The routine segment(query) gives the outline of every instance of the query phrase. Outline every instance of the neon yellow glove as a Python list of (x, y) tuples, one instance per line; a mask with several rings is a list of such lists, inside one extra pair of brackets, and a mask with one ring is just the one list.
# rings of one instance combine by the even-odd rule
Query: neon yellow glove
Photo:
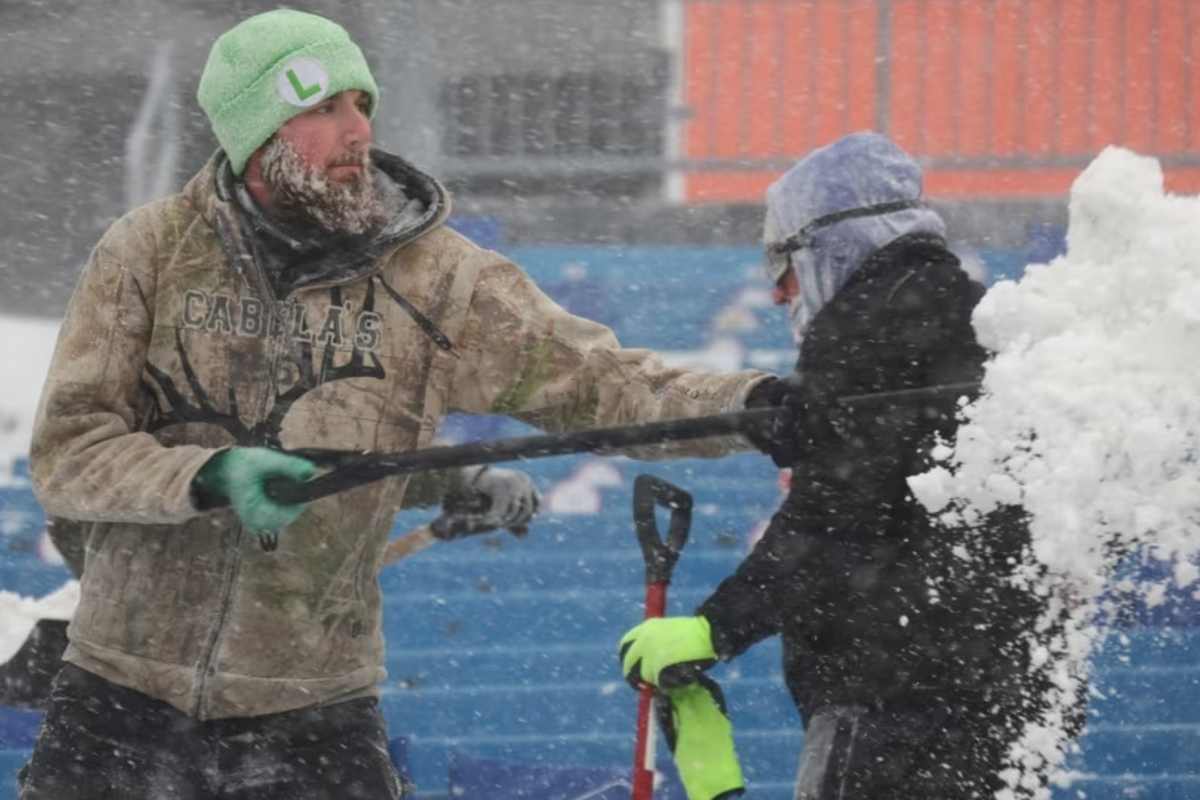
[(622, 660), (622, 671), (628, 681), (635, 686), (643, 682), (659, 687), (664, 679), (668, 687), (691, 683), (701, 671), (716, 662), (716, 656), (711, 641), (710, 623), (702, 616), (670, 617), (648, 619), (628, 631), (621, 640), (619, 653)]
[(656, 705), (658, 720), (669, 745), (689, 800), (722, 800), (741, 796), (744, 791), (744, 781), (734, 744), (731, 724), (727, 715), (723, 695), (717, 682), (701, 674), (697, 681), (686, 686), (657, 693), (660, 701)]

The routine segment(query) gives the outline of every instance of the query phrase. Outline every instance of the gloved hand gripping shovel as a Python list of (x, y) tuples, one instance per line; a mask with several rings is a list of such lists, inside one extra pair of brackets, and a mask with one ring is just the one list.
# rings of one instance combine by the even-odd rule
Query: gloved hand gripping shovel
[[(692, 498), (689, 493), (667, 482), (649, 475), (639, 475), (635, 480), (633, 498), (633, 519), (645, 562), (645, 618), (662, 617), (665, 612), (667, 587), (674, 567), (687, 540), (691, 521)], [(644, 685), (639, 689), (632, 800), (650, 800), (653, 793), (655, 754), (655, 730), (652, 723), (655, 702), (665, 702), (665, 698), (656, 699), (654, 686)], [(655, 517), (657, 503), (671, 509), (668, 533), (665, 542), (660, 537)]]
[[(481, 523), (479, 518), (488, 510), (489, 500), (485, 495), (468, 493), (452, 500), (448, 499), (441, 515), (429, 523), (417, 527), (390, 541), (383, 555), (382, 566), (386, 566), (423, 550), (438, 541), (447, 541), (478, 534), (489, 533), (498, 529)], [(518, 525), (507, 529), (519, 539), (528, 533), (528, 525)]]

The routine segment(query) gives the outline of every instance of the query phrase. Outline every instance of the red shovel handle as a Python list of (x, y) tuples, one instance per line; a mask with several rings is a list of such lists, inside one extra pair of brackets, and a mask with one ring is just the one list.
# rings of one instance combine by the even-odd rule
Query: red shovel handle
[[(645, 684), (639, 689), (634, 763), (632, 800), (650, 800), (653, 792), (655, 748), (652, 739), (654, 732), (652, 725), (654, 696), (655, 692), (654, 687)], [(646, 590), (645, 605), (645, 619), (664, 616), (667, 583), (665, 581), (648, 585)]]
[[(634, 520), (646, 567), (645, 619), (661, 617), (665, 614), (666, 591), (674, 566), (687, 539), (691, 516), (692, 498), (687, 492), (666, 482), (648, 475), (639, 475), (635, 480), (633, 506)], [(651, 800), (653, 792), (655, 751), (652, 720), (655, 688), (644, 684), (639, 691), (639, 698), (634, 759), (632, 800)], [(656, 506), (660, 504), (672, 510), (667, 540), (663, 541), (658, 531), (655, 516)]]

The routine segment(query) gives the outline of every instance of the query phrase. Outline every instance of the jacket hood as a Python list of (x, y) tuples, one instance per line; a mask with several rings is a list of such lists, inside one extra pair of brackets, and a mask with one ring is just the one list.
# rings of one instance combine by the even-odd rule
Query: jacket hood
[(357, 279), (373, 272), (380, 257), (439, 227), (449, 215), (451, 207), (450, 195), (437, 180), (400, 157), (373, 148), (371, 158), (376, 187), (389, 214), (389, 221), (377, 230), (364, 234), (313, 233), (307, 229), (269, 216), (256, 204), (243, 182), (234, 176), (228, 158), (220, 150), (184, 190), (205, 218), (218, 231), (236, 220), (237, 226), (246, 236), (280, 296), (299, 288), (338, 283)]
[[(842, 138), (807, 155), (767, 189), (764, 244), (779, 243), (817, 221), (804, 245), (790, 253), (790, 266), (799, 281), (800, 293), (791, 310), (794, 335), (798, 342), (817, 313), (840, 290), (871, 254), (902, 236), (917, 233), (945, 238), (945, 224), (936, 212), (918, 203), (922, 190), (922, 174), (919, 165), (886, 137), (872, 132), (859, 132)], [(913, 206), (830, 220), (828, 225), (818, 221), (838, 213), (911, 202)], [(781, 273), (770, 276), (774, 282), (781, 278)]]

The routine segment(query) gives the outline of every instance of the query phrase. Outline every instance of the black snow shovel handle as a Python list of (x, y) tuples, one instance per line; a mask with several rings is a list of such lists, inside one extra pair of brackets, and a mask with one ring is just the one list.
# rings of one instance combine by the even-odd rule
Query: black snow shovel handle
[(787, 412), (776, 408), (761, 408), (717, 415), (557, 434), (522, 437), (417, 450), (404, 453), (369, 453), (344, 459), (330, 472), (305, 482), (295, 481), (285, 477), (271, 477), (265, 484), (266, 495), (282, 505), (304, 503), (390, 476), (430, 470), (587, 452), (613, 452), (629, 447), (741, 433), (750, 427), (768, 425), (775, 416)]
[[(646, 584), (668, 583), (674, 567), (687, 540), (691, 523), (692, 497), (688, 492), (654, 476), (643, 474), (635, 478), (633, 497), (633, 516), (645, 564)], [(660, 536), (656, 519), (656, 505), (661, 505), (670, 509), (670, 518), (666, 540)]]
[[(791, 413), (783, 408), (765, 407), (715, 415), (625, 426), (430, 448), (402, 453), (368, 453), (340, 458), (334, 470), (303, 483), (281, 476), (266, 480), (265, 493), (279, 504), (301, 504), (391, 476), (423, 471), (587, 452), (604, 453), (628, 448), (721, 435), (741, 434), (749, 430), (764, 430), (777, 416)], [(980, 388), (977, 383), (957, 383), (837, 398), (837, 403), (854, 407), (916, 401), (965, 393)], [(293, 451), (305, 456), (307, 451)]]

